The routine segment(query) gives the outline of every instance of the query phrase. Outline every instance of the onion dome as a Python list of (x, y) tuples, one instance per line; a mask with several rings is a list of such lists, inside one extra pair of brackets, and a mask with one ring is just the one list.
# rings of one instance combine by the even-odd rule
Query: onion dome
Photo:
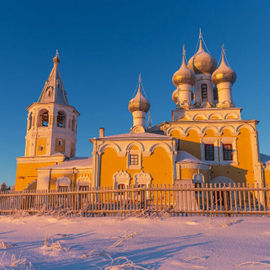
[(214, 58), (208, 53), (204, 50), (202, 43), (203, 40), (201, 32), (200, 31), (199, 42), (199, 48), (195, 55), (191, 57), (191, 58), (188, 62), (188, 63), (187, 67), (192, 70), (195, 74), (200, 74), (202, 73), (206, 75), (211, 75), (216, 68), (217, 66), (217, 64)]
[(173, 84), (177, 87), (182, 84), (186, 84), (193, 85), (195, 84), (195, 75), (193, 71), (192, 71), (186, 66), (185, 57), (186, 51), (185, 53), (185, 48), (183, 45), (183, 53), (182, 60), (182, 64), (178, 71), (175, 72), (172, 79)]
[(139, 75), (139, 81), (138, 88), (136, 96), (132, 99), (130, 101), (128, 107), (129, 111), (132, 113), (136, 111), (142, 111), (146, 113), (147, 113), (150, 108), (150, 103), (143, 95), (141, 89), (142, 88), (141, 84), (141, 75)]
[(212, 80), (215, 85), (216, 85), (223, 82), (230, 82), (232, 85), (236, 80), (236, 74), (233, 70), (233, 69), (229, 67), (226, 63), (225, 58), (225, 51), (223, 46), (222, 49), (222, 58), (221, 62), (219, 66), (214, 72), (212, 75)]

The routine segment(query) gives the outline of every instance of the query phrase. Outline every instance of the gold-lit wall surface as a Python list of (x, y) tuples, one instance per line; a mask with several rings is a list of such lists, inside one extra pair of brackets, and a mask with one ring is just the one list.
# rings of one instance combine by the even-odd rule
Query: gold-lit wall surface
[(28, 163), (18, 163), (17, 165), (17, 169), (15, 187), (15, 191), (21, 191), (25, 190), (28, 186), (30, 184), (37, 180), (38, 176), (37, 168), (38, 170), (38, 168), (51, 166), (56, 164), (56, 162), (45, 162), (39, 163), (33, 162), (35, 163), (30, 162)]
[[(142, 156), (141, 161), (142, 165), (141, 169), (127, 169), (127, 156), (119, 157), (115, 150), (113, 148), (109, 148), (105, 149), (101, 156), (100, 169), (100, 187), (113, 187), (114, 184), (113, 179), (113, 175), (118, 171), (126, 171), (131, 177), (129, 185), (134, 185), (134, 174), (138, 173), (142, 171), (151, 175), (152, 179), (151, 184), (155, 185), (166, 184), (173, 184), (173, 173), (172, 175), (173, 167), (173, 163), (171, 158), (167, 152), (163, 148), (157, 147), (150, 156)], [(138, 148), (134, 147), (131, 149), (134, 150)]]
[[(191, 123), (188, 133), (181, 137), (180, 131), (174, 130), (169, 134), (173, 137), (180, 139), (179, 149), (188, 152), (200, 160), (204, 154), (201, 144), (202, 144), (203, 140), (207, 140), (207, 138), (211, 138), (214, 142), (216, 137), (220, 142), (224, 138), (228, 140), (236, 141), (236, 149), (235, 149), (237, 157), (237, 162), (232, 162), (232, 164), (211, 164), (210, 179), (214, 179), (217, 177), (226, 177), (231, 179), (235, 183), (256, 184), (256, 181), (254, 171), (254, 163), (256, 156), (254, 156), (254, 152), (258, 152), (258, 148), (257, 143), (252, 142), (252, 136), (254, 137), (250, 129), (244, 127), (240, 127), (237, 133), (233, 134), (229, 126), (228, 128), (224, 127), (221, 133), (213, 131), (215, 129), (206, 129), (203, 134), (197, 131), (198, 129), (193, 128)], [(191, 169), (182, 170), (182, 177), (187, 179), (193, 175)], [(219, 160), (222, 154), (219, 150), (218, 153), (217, 151)], [(259, 160), (255, 161), (259, 164)], [(220, 143), (219, 148), (222, 147)]]

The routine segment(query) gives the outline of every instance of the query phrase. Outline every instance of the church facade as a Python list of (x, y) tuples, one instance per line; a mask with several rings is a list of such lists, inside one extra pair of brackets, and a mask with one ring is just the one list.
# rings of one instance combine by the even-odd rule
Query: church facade
[(129, 101), (128, 108), (133, 118), (133, 126), (129, 133), (106, 136), (103, 128), (100, 129), (99, 137), (89, 139), (93, 146), (92, 157), (76, 158), (76, 143), (78, 111), (74, 107), (69, 105), (59, 70), (60, 59), (58, 54), (53, 58), (54, 66), (38, 100), (27, 108), (28, 112), (25, 152), (24, 157), (17, 157), (17, 169), (15, 190), (66, 190), (75, 189), (86, 190), (92, 187), (107, 187), (122, 188), (132, 185), (139, 187), (150, 185), (170, 185), (180, 183), (232, 183), (239, 184), (243, 183), (263, 185), (270, 182), (270, 161), (263, 159), (259, 152), (257, 127), (258, 121), (254, 120), (243, 120), (241, 116), (242, 109), (235, 106), (232, 97), (232, 87), (236, 79), (236, 73), (228, 66), (224, 49), (219, 66), (209, 52), (205, 50), (202, 36), (200, 33), (198, 50), (187, 63), (184, 48), (181, 67), (174, 74), (172, 80), (176, 88), (172, 94), (172, 98), (176, 105), (171, 121), (161, 123), (152, 127), (146, 127), (145, 120), (151, 104), (143, 95), (141, 78), (139, 78), (137, 92), (134, 98)]

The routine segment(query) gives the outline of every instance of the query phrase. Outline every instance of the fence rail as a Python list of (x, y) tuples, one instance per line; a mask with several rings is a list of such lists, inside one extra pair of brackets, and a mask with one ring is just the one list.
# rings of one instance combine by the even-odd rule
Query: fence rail
[(195, 214), (200, 215), (270, 215), (270, 188), (267, 186), (231, 185), (213, 184), (198, 185), (190, 184), (180, 184), (176, 185), (165, 185), (137, 187), (127, 187), (122, 189), (106, 188), (84, 188), (83, 190), (57, 191), (34, 191), (12, 192), (0, 192), (0, 214), (13, 214), (19, 211), (25, 211), (31, 213), (58, 213), (90, 215), (126, 215), (149, 214), (165, 212), (171, 215), (191, 215)]

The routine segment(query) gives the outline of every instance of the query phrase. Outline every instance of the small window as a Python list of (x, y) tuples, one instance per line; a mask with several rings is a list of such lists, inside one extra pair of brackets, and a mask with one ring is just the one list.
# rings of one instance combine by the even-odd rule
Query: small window
[(64, 128), (65, 126), (65, 117), (66, 119), (65, 114), (64, 112), (58, 112), (57, 119), (57, 127)]
[(137, 154), (130, 154), (129, 159), (130, 159), (129, 162), (130, 165), (139, 165), (139, 155)]
[(214, 161), (214, 144), (205, 144), (205, 160), (210, 161)]
[(201, 91), (202, 101), (207, 101), (208, 100), (207, 91), (207, 84), (202, 84), (201, 87)]
[(39, 149), (38, 147), (39, 151), (43, 151), (44, 147), (41, 145), (40, 147), (39, 145)]
[(229, 161), (233, 160), (232, 149), (232, 144), (223, 144), (223, 160), (225, 161)]
[(60, 138), (58, 141), (58, 146), (62, 146), (63, 144), (63, 142)]

